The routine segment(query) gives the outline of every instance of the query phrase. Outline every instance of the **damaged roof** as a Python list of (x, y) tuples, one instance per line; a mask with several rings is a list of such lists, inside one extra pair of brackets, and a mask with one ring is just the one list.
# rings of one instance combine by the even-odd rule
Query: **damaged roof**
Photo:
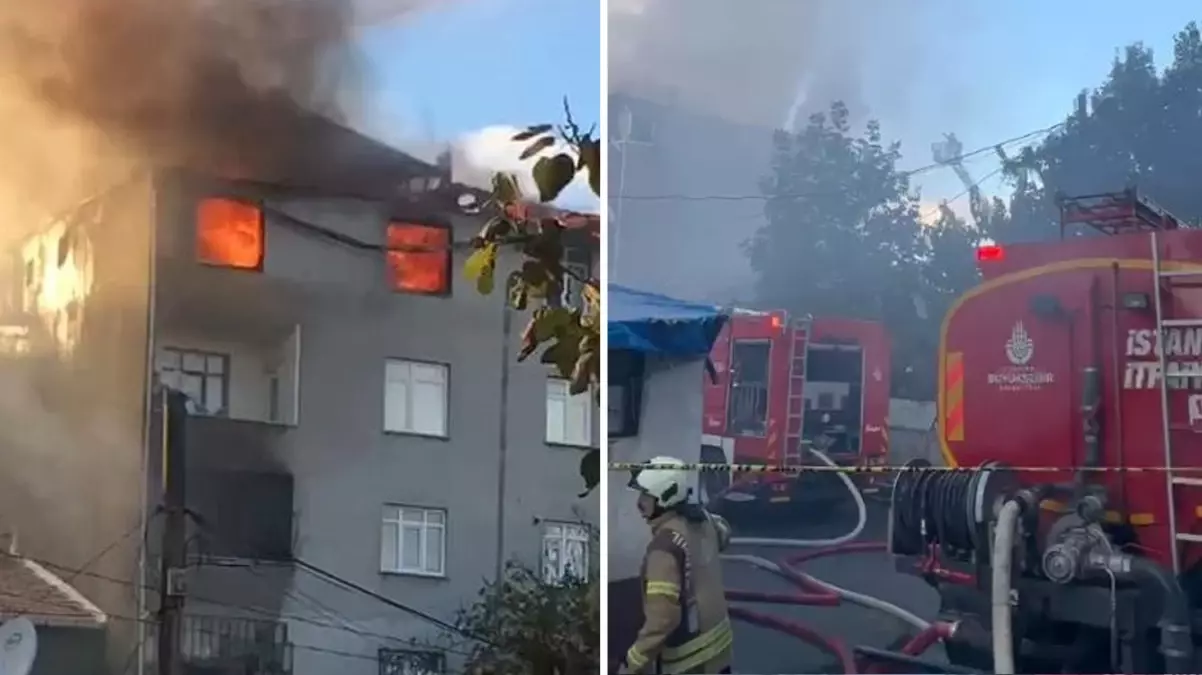
[(222, 138), (218, 143), (188, 145), (178, 148), (170, 163), (227, 179), (257, 182), (376, 199), (393, 199), (405, 193), (411, 178), (440, 176), (445, 172), (438, 166), (428, 163), (357, 131), (323, 114), (309, 110), (285, 96), (264, 98), (253, 107), (239, 110), (235, 120), (212, 132), (211, 136)]
[(108, 621), (105, 613), (64, 580), (37, 562), (17, 555), (3, 554), (0, 558), (0, 617), (7, 619), (23, 615), (36, 625), (50, 626), (99, 627)]

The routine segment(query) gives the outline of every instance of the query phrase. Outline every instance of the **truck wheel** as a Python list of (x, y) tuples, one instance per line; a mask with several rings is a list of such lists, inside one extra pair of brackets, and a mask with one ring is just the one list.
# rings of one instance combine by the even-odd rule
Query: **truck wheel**
[[(700, 472), (699, 481), (699, 503), (709, 506), (712, 500), (730, 487), (732, 477), (729, 471), (722, 471), (709, 470)], [(721, 448), (710, 445), (701, 445), (700, 461), (705, 464), (729, 464)]]

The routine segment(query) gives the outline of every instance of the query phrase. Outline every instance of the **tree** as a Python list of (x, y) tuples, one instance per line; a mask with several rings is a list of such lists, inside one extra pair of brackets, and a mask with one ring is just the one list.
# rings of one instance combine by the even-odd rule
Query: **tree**
[(561, 581), (547, 581), (536, 571), (516, 562), (509, 562), (503, 578), (485, 583), (474, 603), (459, 613), (456, 625), (464, 634), (487, 637), (488, 643), (476, 641), (467, 646), (469, 658), (465, 672), (481, 675), (573, 675), (599, 672), (600, 632), (598, 585), (595, 579), (567, 578)]
[(1116, 191), (1132, 185), (1186, 221), (1202, 220), (1202, 196), (1195, 186), (1196, 178), (1202, 171), (1202, 92), (1202, 35), (1193, 21), (1175, 36), (1173, 62), (1158, 75), (1151, 50), (1139, 44), (1129, 45), (1113, 63), (1107, 79), (1092, 92), (1084, 92), (1061, 128), (1006, 167), (1015, 188), (1006, 217), (990, 235), (1002, 242), (1050, 240), (1058, 235), (1055, 204), (1057, 194), (1074, 195)]
[[(500, 250), (511, 249), (519, 253), (522, 263), (506, 277), (507, 302), (516, 310), (530, 310), (530, 317), (523, 331), (518, 360), (522, 361), (536, 354), (560, 376), (571, 381), (571, 395), (597, 392), (600, 381), (600, 290), (597, 278), (581, 279), (564, 266), (564, 221), (540, 216), (528, 207), (527, 196), (522, 194), (516, 175), (500, 173), (494, 175), (491, 198), (485, 208), (493, 214), (473, 241), (474, 251), (465, 264), (464, 271), (483, 295), (493, 293)], [(599, 196), (601, 171), (600, 140), (577, 125), (565, 100), (565, 124), (559, 125), (544, 124), (532, 126), (513, 137), (513, 141), (528, 143), (521, 156), (525, 160), (558, 147), (563, 148), (551, 155), (538, 158), (531, 171), (538, 189), (537, 202), (552, 203), (579, 174), (585, 174), (592, 192)], [(585, 483), (584, 497), (600, 482), (600, 451), (595, 448), (582, 458), (579, 471)], [(583, 286), (582, 307), (565, 307), (558, 304), (566, 277), (572, 277)]]
[[(971, 281), (976, 269), (964, 270), (964, 263), (971, 265), (971, 245), (974, 235), (945, 207), (939, 224), (931, 229), (922, 226), (917, 195), (912, 194), (907, 175), (896, 167), (901, 157), (899, 144), (884, 142), (879, 124), (870, 121), (861, 135), (852, 133), (847, 107), (837, 101), (827, 114), (815, 115), (799, 133), (777, 132), (770, 175), (763, 181), (766, 223), (747, 244), (747, 253), (756, 275), (756, 300), (761, 306), (786, 309), (801, 314), (846, 316), (881, 321), (888, 327), (894, 342), (894, 392), (899, 395), (929, 398), (933, 389), (933, 363), (937, 347), (937, 310)], [(963, 263), (940, 269), (933, 255), (945, 260), (956, 255)]]

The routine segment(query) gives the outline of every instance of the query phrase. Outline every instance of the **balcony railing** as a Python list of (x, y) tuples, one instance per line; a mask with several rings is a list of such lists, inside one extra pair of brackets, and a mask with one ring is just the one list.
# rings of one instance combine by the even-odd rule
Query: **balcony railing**
[(187, 672), (217, 675), (289, 675), (292, 671), (292, 649), (286, 624), (282, 622), (226, 617), (193, 615), (183, 617), (181, 649)]

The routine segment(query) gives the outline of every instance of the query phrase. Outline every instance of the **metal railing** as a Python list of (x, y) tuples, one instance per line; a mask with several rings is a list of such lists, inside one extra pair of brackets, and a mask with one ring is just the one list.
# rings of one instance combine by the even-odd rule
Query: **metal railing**
[(186, 668), (191, 673), (242, 675), (289, 675), (292, 671), (292, 646), (288, 638), (288, 626), (282, 622), (218, 616), (186, 615), (182, 627), (181, 650)]

